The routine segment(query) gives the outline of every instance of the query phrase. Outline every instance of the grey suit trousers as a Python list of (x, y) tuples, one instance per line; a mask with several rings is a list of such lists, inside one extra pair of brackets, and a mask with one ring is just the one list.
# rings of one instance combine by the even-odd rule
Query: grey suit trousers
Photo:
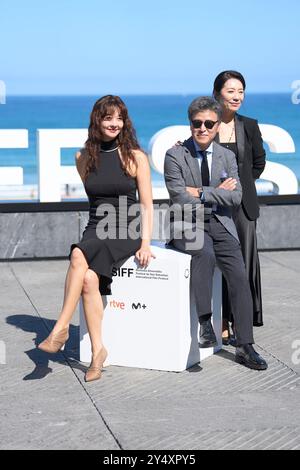
[(203, 315), (211, 313), (212, 286), (214, 269), (217, 264), (226, 279), (233, 313), (237, 343), (238, 345), (254, 343), (253, 334), (253, 311), (252, 298), (243, 258), (240, 246), (237, 240), (230, 234), (216, 217), (212, 216), (209, 222), (205, 223), (203, 248), (195, 250), (186, 250), (186, 242), (191, 242), (191, 239), (173, 239), (170, 244), (174, 248), (192, 255), (191, 268), (191, 284), (195, 297), (197, 311), (199, 318)]

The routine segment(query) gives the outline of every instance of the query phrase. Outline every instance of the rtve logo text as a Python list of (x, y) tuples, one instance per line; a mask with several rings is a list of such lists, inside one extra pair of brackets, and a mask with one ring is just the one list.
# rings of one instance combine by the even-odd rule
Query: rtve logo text
[(109, 302), (109, 306), (112, 308), (123, 310), (125, 309), (125, 302), (121, 301), (122, 302), (115, 300), (113, 300)]

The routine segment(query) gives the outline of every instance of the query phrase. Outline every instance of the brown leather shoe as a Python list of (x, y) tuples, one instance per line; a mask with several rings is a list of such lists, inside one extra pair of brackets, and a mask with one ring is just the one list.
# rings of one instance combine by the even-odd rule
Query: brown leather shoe
[(56, 353), (60, 350), (64, 349), (65, 344), (69, 337), (69, 328), (67, 327), (55, 334), (52, 331), (51, 333), (43, 342), (38, 345), (38, 349), (48, 353)]
[(86, 373), (84, 378), (85, 382), (89, 382), (97, 380), (101, 378), (101, 373), (103, 366), (103, 364), (107, 357), (107, 351), (103, 346), (102, 348), (99, 352), (95, 358), (93, 358), (91, 364)]

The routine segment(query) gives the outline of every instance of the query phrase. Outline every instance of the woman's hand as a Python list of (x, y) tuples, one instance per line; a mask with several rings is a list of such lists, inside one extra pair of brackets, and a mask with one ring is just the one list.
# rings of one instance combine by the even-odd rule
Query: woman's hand
[(139, 262), (142, 267), (147, 267), (149, 264), (151, 260), (151, 258), (156, 258), (156, 256), (151, 252), (150, 247), (151, 246), (145, 247), (141, 246), (141, 248), (137, 251), (135, 255)]
[(173, 147), (182, 146), (183, 144), (183, 142), (179, 141), (177, 141), (173, 146)]

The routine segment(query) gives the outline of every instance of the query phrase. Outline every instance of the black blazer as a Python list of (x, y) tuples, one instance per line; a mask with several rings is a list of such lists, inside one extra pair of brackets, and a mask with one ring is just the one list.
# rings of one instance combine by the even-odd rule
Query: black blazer
[[(259, 178), (264, 169), (266, 160), (265, 157), (266, 154), (263, 145), (263, 143), (257, 120), (236, 114), (235, 119), (235, 123), (236, 139), (238, 151), (237, 159), (239, 175), (243, 193), (242, 198), (242, 205), (246, 214), (250, 220), (256, 220), (259, 216), (259, 208), (258, 199), (255, 186), (255, 179)], [(216, 141), (219, 142), (219, 137), (217, 133)]]

